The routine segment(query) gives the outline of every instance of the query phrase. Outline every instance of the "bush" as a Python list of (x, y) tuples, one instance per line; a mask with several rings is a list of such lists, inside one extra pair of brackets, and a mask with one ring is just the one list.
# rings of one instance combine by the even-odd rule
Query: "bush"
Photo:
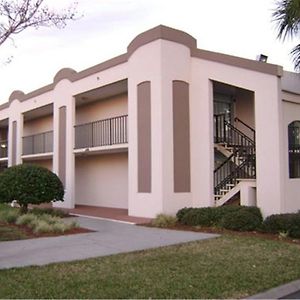
[(58, 217), (45, 214), (41, 215), (39, 215), (38, 218), (40, 220), (46, 221), (47, 223), (51, 225), (51, 224), (60, 223), (60, 222), (63, 223), (63, 220), (62, 222), (61, 218)]
[(34, 208), (30, 210), (30, 213), (37, 215), (41, 215), (45, 214), (58, 217), (61, 218), (65, 217), (69, 215), (67, 212), (65, 212), (62, 210), (50, 208), (42, 208), (34, 207)]
[(162, 214), (158, 214), (154, 220), (152, 221), (152, 225), (163, 228), (164, 227), (172, 226), (176, 224), (177, 220), (177, 218), (173, 216), (169, 215)]
[(20, 216), (19, 216), (17, 220), (16, 219), (16, 224), (19, 225), (25, 225), (30, 226), (28, 225), (33, 224), (37, 222), (37, 217), (35, 215), (28, 213)]
[(185, 207), (181, 209), (177, 212), (176, 217), (179, 223), (180, 222), (181, 222), (184, 215), (188, 212), (194, 208), (191, 207)]
[(63, 201), (64, 193), (64, 188), (58, 176), (47, 169), (38, 165), (22, 164), (23, 165), (12, 166), (0, 174), (0, 202), (7, 203), (11, 202), (16, 199), (21, 208), (22, 212), (27, 212), (28, 204), (35, 204), (48, 203), (52, 201)]
[(235, 230), (245, 231), (246, 230), (254, 230), (258, 229), (261, 225), (263, 220), (260, 210), (256, 207), (236, 206), (228, 206), (213, 207), (197, 208), (185, 208), (178, 211), (179, 219), (182, 224), (193, 226), (204, 226), (208, 227), (215, 226)]
[(197, 208), (191, 209), (184, 214), (181, 220), (181, 223), (186, 225), (197, 226), (214, 226), (216, 222), (216, 218), (215, 209), (211, 207), (206, 207), (204, 208)]
[(227, 214), (226, 217), (223, 218), (220, 223), (221, 227), (225, 228), (226, 229), (240, 231), (252, 231), (256, 230), (261, 227), (262, 221), (261, 217), (255, 214), (251, 213), (251, 211), (245, 209), (241, 209), (241, 210)]
[(53, 226), (50, 225), (50, 224), (43, 220), (38, 220), (34, 225), (33, 231), (35, 232), (33, 233), (46, 233), (53, 232)]
[(0, 221), (7, 223), (11, 223), (9, 224), (15, 223), (20, 214), (19, 211), (20, 210), (14, 209), (10, 210), (6, 210), (1, 212), (0, 215)]
[(29, 213), (19, 216), (15, 223), (18, 225), (25, 225), (32, 229), (35, 233), (49, 233), (47, 232), (63, 233), (71, 229), (78, 227), (78, 224), (74, 221), (68, 224), (64, 223), (62, 219), (57, 217), (45, 214), (41, 215), (36, 215)]
[(67, 230), (72, 228), (68, 228), (70, 227), (66, 225), (68, 224), (60, 223), (54, 223), (52, 226), (52, 231), (56, 233), (63, 233)]
[(262, 230), (265, 232), (274, 233), (278, 233), (278, 234), (283, 232), (287, 233), (289, 237), (296, 238), (300, 238), (300, 213), (291, 213), (289, 214), (280, 214), (272, 215), (266, 218), (264, 222), (263, 221)]

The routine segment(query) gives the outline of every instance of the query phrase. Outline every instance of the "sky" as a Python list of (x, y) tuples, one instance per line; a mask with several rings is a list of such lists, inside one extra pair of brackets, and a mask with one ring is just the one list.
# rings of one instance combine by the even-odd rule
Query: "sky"
[[(51, 83), (55, 75), (61, 68), (68, 67), (80, 71), (126, 52), (127, 46), (140, 33), (161, 24), (185, 31), (197, 39), (197, 47), (203, 49), (255, 60), (258, 54), (264, 54), (268, 56), (268, 63), (282, 65), (286, 71), (293, 71), (293, 66), (289, 52), (300, 40), (288, 40), (284, 42), (277, 39), (276, 25), (272, 20), (272, 14), (276, 6), (276, 0), (133, 0), (77, 0), (78, 4), (77, 8), (79, 19), (70, 23), (63, 29), (50, 28), (30, 29), (13, 37), (13, 41), (9, 41), (0, 47), (0, 104), (8, 101), (9, 95), (15, 90), (21, 90), (26, 93)], [(70, 0), (47, 0), (56, 10), (68, 6), (74, 1)], [(11, 63), (6, 62), (12, 56)]]

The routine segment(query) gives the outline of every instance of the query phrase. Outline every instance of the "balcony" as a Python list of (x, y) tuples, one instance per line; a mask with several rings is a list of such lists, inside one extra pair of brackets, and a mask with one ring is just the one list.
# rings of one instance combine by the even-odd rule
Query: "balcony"
[(8, 156), (8, 142), (7, 140), (3, 140), (1, 141), (0, 142), (0, 158), (7, 158)]
[(47, 132), (46, 132), (34, 135), (23, 137), (23, 155), (31, 155), (45, 153), (53, 152), (53, 131), (49, 131)]
[(75, 125), (75, 149), (95, 147), (108, 146), (120, 144), (124, 144), (128, 142), (127, 129), (127, 121), (128, 115), (125, 115), (116, 117), (79, 125)]

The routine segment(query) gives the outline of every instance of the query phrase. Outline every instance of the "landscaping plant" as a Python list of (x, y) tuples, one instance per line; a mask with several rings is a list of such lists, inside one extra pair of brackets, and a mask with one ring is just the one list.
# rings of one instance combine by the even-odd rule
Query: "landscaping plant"
[(233, 230), (242, 231), (247, 231), (258, 230), (261, 226), (263, 219), (260, 211), (258, 207), (236, 206), (231, 206), (226, 206), (215, 207), (193, 208), (184, 208), (178, 211), (176, 216), (181, 224), (192, 226), (217, 227)]
[(298, 212), (299, 213), (279, 214), (271, 215), (267, 217), (264, 221), (262, 226), (262, 230), (265, 232), (281, 234), (285, 234), (293, 238), (300, 238), (300, 213)]
[(163, 228), (164, 227), (174, 226), (176, 224), (177, 220), (177, 218), (173, 216), (164, 214), (158, 214), (154, 220), (152, 221), (152, 225), (156, 226), (157, 227)]
[(52, 201), (63, 201), (64, 193), (64, 188), (62, 183), (56, 174), (45, 168), (34, 164), (22, 164), (20, 165), (12, 166), (4, 171), (0, 176), (0, 202), (5, 203), (10, 203), (15, 199), (20, 206), (22, 213), (26, 213), (28, 209), (28, 204), (35, 204), (48, 203)]

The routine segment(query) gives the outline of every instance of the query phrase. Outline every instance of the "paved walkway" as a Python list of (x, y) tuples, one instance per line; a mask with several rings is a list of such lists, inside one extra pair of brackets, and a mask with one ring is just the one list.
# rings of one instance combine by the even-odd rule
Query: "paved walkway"
[(84, 259), (101, 256), (147, 249), (187, 242), (215, 237), (218, 235), (183, 231), (168, 230), (138, 226), (110, 221), (81, 217), (76, 218), (69, 218), (65, 220), (69, 221), (76, 220), (82, 227), (97, 231), (95, 232), (56, 237), (4, 242), (0, 242), (0, 269), (33, 265), (43, 265), (56, 262), (70, 261)]
[(291, 282), (290, 282), (263, 292), (249, 297), (246, 299), (300, 299), (300, 280), (296, 280)]
[(117, 220), (126, 222), (134, 224), (143, 224), (148, 223), (153, 219), (147, 218), (137, 217), (133, 217), (128, 215), (128, 210), (126, 209), (113, 208), (105, 207), (90, 206), (82, 205), (76, 205), (74, 209), (64, 209), (67, 211), (72, 214), (76, 215), (85, 216), (90, 216), (99, 217), (105, 219)]

